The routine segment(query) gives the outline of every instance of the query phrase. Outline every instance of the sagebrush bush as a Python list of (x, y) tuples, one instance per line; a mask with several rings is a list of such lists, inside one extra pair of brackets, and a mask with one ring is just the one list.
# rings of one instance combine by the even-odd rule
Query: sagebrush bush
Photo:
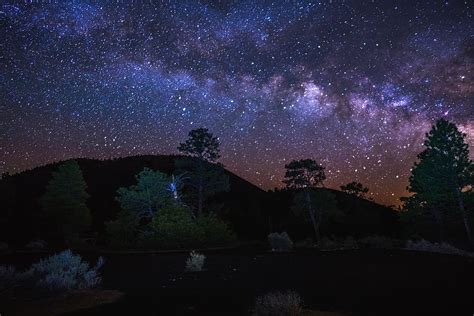
[(101, 283), (101, 278), (98, 270), (104, 265), (104, 260), (101, 256), (94, 267), (90, 267), (88, 263), (83, 261), (81, 256), (73, 254), (69, 249), (60, 253), (34, 263), (25, 273), (25, 278), (29, 280), (38, 288), (50, 291), (65, 291), (92, 288), (97, 286)]
[(293, 243), (288, 234), (285, 232), (280, 233), (274, 232), (275, 233), (270, 233), (268, 236), (268, 241), (273, 252), (274, 251), (280, 252), (291, 251), (293, 248)]
[(259, 316), (298, 316), (302, 314), (302, 300), (298, 293), (291, 291), (287, 292), (274, 292), (266, 294), (257, 298), (254, 309), (252, 315)]
[(192, 251), (189, 258), (187, 259), (186, 263), (185, 270), (191, 272), (197, 272), (202, 271), (205, 261), (206, 257), (202, 254)]
[(457, 248), (447, 243), (433, 243), (427, 240), (421, 239), (422, 240), (414, 241), (410, 240), (406, 242), (405, 249), (419, 251), (433, 252), (436, 253), (451, 254), (470, 257), (474, 257), (474, 254)]

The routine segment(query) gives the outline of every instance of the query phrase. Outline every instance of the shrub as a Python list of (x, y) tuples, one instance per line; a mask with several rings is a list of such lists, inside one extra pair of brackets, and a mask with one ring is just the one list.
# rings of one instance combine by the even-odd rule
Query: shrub
[(46, 241), (42, 240), (35, 240), (30, 242), (24, 247), (31, 250), (42, 250), (47, 248), (47, 244)]
[(314, 243), (312, 239), (311, 238), (307, 238), (305, 239), (294, 243), (294, 246), (297, 248), (310, 248), (314, 247)]
[(180, 248), (191, 248), (200, 247), (204, 238), (204, 233), (199, 228), (195, 221), (191, 217), (190, 211), (185, 205), (174, 203), (170, 203), (157, 212), (148, 226), (148, 230), (143, 233), (141, 237), (143, 245), (152, 247), (173, 249)]
[(422, 251), (430, 252), (447, 254), (451, 254), (470, 257), (474, 257), (474, 254), (457, 248), (449, 244), (445, 243), (433, 243), (429, 241), (422, 239), (423, 240), (414, 241), (410, 240), (406, 242), (405, 249), (409, 250)]
[(369, 236), (361, 239), (360, 238), (358, 243), (362, 246), (369, 248), (391, 249), (396, 246), (396, 242), (393, 240), (387, 237), (374, 235), (375, 236)]
[(287, 251), (291, 251), (293, 248), (293, 243), (289, 236), (286, 232), (279, 233), (275, 232), (268, 235), (268, 240), (272, 249), (272, 251), (282, 252)]
[(233, 232), (229, 228), (226, 223), (219, 219), (216, 215), (211, 213), (211, 214), (201, 217), (197, 219), (197, 223), (198, 227), (202, 234), (202, 245), (206, 247), (214, 247), (230, 245), (235, 243), (237, 239)]
[(185, 270), (188, 271), (193, 272), (197, 272), (202, 271), (202, 269), (204, 265), (206, 257), (202, 254), (192, 251), (189, 258), (187, 259), (186, 264)]
[(117, 219), (113, 221), (110, 221), (105, 224), (106, 228), (107, 236), (109, 242), (112, 247), (117, 248), (125, 248), (133, 246), (136, 242), (137, 236), (137, 225), (135, 217), (130, 212), (126, 211), (121, 211), (118, 215)]
[(170, 201), (163, 204), (153, 216), (150, 221), (144, 220), (137, 217), (129, 211), (121, 211), (117, 219), (113, 221), (106, 223), (106, 229), (109, 241), (112, 247), (124, 248), (138, 246), (147, 248), (162, 249), (187, 249), (213, 247), (229, 245), (236, 243), (236, 237), (226, 224), (213, 214), (211, 214), (194, 219), (191, 211), (185, 204)]
[(333, 239), (326, 237), (321, 238), (317, 246), (320, 250), (333, 250), (346, 249), (344, 250), (352, 249), (356, 249), (358, 248), (358, 244), (356, 240), (351, 236), (349, 236), (344, 239), (339, 240)]
[(340, 244), (336, 241), (328, 238), (326, 237), (324, 237), (320, 239), (317, 245), (317, 247), (321, 250), (334, 250), (342, 248)]
[(191, 218), (191, 210), (184, 205), (172, 202), (166, 205), (158, 211), (145, 231), (141, 235), (142, 245), (156, 248), (181, 249), (214, 247), (228, 245), (236, 242), (236, 237), (224, 222), (219, 219), (213, 214), (202, 216), (197, 219)]
[(292, 291), (289, 291), (285, 293), (279, 292), (269, 293), (265, 295), (261, 296), (256, 299), (255, 307), (252, 314), (256, 316), (297, 316), (302, 314), (302, 299), (297, 293)]
[(351, 236), (348, 236), (343, 242), (343, 248), (346, 249), (356, 249), (358, 248), (358, 244), (356, 240)]
[(104, 261), (101, 256), (96, 265), (91, 268), (88, 263), (82, 261), (81, 256), (73, 254), (69, 249), (60, 253), (39, 261), (39, 262), (32, 265), (30, 269), (25, 272), (26, 278), (32, 281), (36, 287), (50, 291), (66, 291), (71, 290), (93, 288), (100, 284), (101, 280), (98, 270), (102, 267)]
[(10, 288), (18, 284), (22, 281), (22, 274), (18, 273), (14, 267), (12, 266), (0, 266), (0, 291)]
[(81, 237), (83, 238), (78, 238), (72, 241), (69, 245), (73, 248), (80, 251), (92, 251), (97, 250), (97, 235), (95, 234), (90, 234), (92, 235)]

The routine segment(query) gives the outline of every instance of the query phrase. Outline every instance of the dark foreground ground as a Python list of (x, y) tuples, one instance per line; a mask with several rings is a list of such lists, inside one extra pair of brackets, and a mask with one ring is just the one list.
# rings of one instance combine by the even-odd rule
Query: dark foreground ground
[[(123, 298), (114, 303), (83, 310), (68, 315), (247, 315), (253, 304), (256, 296), (275, 290), (294, 290), (303, 297), (306, 309), (336, 311), (352, 315), (474, 315), (474, 259), (454, 256), (403, 251), (364, 250), (323, 252), (313, 251), (301, 251), (283, 254), (277, 254), (244, 250), (207, 252), (206, 271), (195, 273), (183, 273), (187, 253), (161, 254), (119, 254), (107, 255), (103, 273), (103, 288), (120, 290), (125, 294)], [(37, 255), (16, 255), (0, 256), (0, 264), (14, 263), (20, 266), (37, 259)], [(96, 260), (94, 256), (85, 254), (85, 259)]]

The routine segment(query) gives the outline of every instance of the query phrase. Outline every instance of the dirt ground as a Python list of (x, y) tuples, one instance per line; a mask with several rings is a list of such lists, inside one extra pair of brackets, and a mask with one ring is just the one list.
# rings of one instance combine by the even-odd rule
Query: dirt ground
[[(474, 259), (455, 256), (394, 250), (364, 250), (321, 252), (313, 250), (277, 254), (245, 250), (203, 252), (206, 256), (205, 271), (191, 273), (183, 271), (187, 253), (149, 254), (121, 254), (107, 255), (103, 273), (103, 288), (117, 290), (124, 293), (124, 297), (93, 307), (82, 307), (69, 315), (248, 315), (256, 297), (271, 291), (294, 290), (302, 296), (307, 315), (335, 316), (350, 315), (473, 315), (474, 303), (472, 288), (474, 284)], [(23, 263), (34, 258), (19, 258), (11, 255), (0, 263)], [(94, 261), (94, 256), (84, 256)]]

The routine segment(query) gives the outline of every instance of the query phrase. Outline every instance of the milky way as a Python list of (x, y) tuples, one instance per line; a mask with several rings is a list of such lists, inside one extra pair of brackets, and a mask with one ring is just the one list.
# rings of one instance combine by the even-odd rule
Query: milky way
[(232, 171), (265, 189), (281, 186), (284, 164), (295, 158), (313, 158), (327, 167), (328, 187), (337, 187), (355, 179), (369, 186), (373, 199), (386, 204), (397, 204), (398, 198), (404, 195), (410, 168), (422, 146), (423, 137), (436, 118), (445, 117), (457, 123), (474, 146), (474, 32), (473, 9), (469, 1), (320, 1), (244, 1), (152, 1), (125, 2), (35, 1), (2, 3), (0, 7), (0, 129), (0, 170), (12, 173), (54, 161), (75, 157), (107, 158), (132, 155), (176, 153), (177, 145), (191, 129), (205, 126), (221, 139), (222, 162)]

